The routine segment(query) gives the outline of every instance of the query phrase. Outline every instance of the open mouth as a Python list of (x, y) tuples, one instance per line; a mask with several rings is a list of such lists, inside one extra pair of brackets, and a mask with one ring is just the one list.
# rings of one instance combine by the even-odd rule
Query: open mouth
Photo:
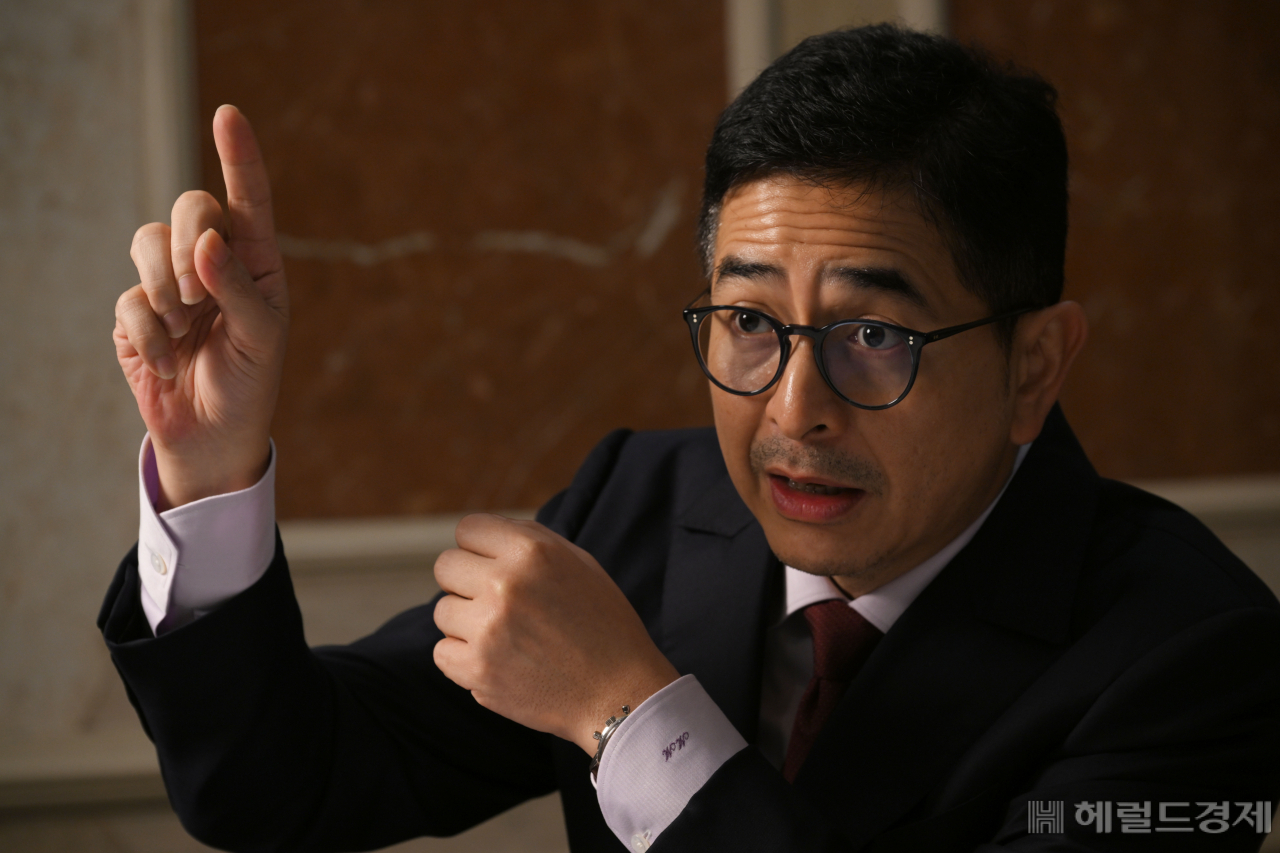
[(793, 479), (779, 474), (768, 474), (773, 504), (782, 516), (798, 521), (822, 523), (832, 521), (853, 510), (860, 502), (865, 493), (862, 489)]
[(834, 495), (844, 492), (851, 491), (851, 489), (844, 487), (832, 486), (816, 483), (809, 483), (799, 482), (788, 478), (786, 481), (788, 487), (794, 490), (811, 494), (820, 495)]

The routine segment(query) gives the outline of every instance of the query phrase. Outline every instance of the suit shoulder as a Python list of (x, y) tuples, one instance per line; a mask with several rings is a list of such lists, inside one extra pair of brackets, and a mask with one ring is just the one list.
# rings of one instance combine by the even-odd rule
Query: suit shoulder
[(608, 481), (619, 478), (631, 480), (662, 476), (668, 469), (681, 468), (695, 474), (715, 476), (726, 473), (713, 427), (651, 431), (615, 430), (604, 437), (588, 455), (574, 477), (572, 488), (598, 494)]
[(707, 427), (630, 433), (624, 444), (620, 446), (606, 482), (602, 483), (601, 495), (612, 492), (614, 496), (660, 503), (667, 511), (677, 513), (698, 499), (709, 486), (726, 481), (728, 476), (714, 428)]
[(710, 469), (717, 474), (725, 471), (715, 430), (711, 427), (631, 432), (618, 461), (621, 467), (649, 470), (665, 465), (685, 464)]
[(1175, 504), (1131, 485), (1111, 480), (1102, 480), (1098, 513), (1099, 524), (1094, 553), (1103, 562), (1124, 564), (1131, 572), (1130, 583), (1158, 584), (1221, 610), (1255, 607), (1280, 608), (1274, 593), (1196, 517)]
[(619, 502), (636, 511), (644, 503), (661, 505), (670, 509), (683, 502), (681, 498), (700, 484), (712, 482), (727, 476), (714, 428), (707, 427), (654, 431), (615, 430), (602, 439), (588, 455), (576, 473), (570, 486), (550, 501), (539, 514), (539, 520), (570, 538), (575, 538), (588, 516), (597, 513), (603, 503), (619, 510)]

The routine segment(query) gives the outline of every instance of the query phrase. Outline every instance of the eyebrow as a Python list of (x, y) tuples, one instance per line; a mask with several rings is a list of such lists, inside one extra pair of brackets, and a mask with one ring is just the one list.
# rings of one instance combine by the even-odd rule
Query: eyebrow
[(741, 278), (751, 280), (758, 280), (766, 278), (785, 278), (785, 273), (780, 267), (770, 264), (746, 261), (732, 255), (727, 255), (716, 268), (715, 282), (727, 277)]
[[(896, 297), (931, 312), (929, 304), (920, 290), (896, 269), (876, 267), (837, 267), (827, 271), (824, 276), (861, 289), (877, 291)], [(716, 268), (715, 284), (726, 278), (738, 278), (755, 281), (766, 279), (785, 279), (786, 275), (782, 268), (772, 264), (747, 261), (732, 255), (727, 255)]]
[(829, 271), (828, 275), (861, 288), (879, 291), (902, 299), (926, 310), (930, 310), (929, 304), (919, 289), (908, 279), (896, 270), (889, 268), (861, 268), (839, 267)]

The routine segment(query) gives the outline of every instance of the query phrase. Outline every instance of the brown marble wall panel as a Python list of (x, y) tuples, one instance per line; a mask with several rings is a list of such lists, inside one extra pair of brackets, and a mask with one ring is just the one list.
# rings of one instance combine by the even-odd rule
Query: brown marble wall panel
[(1280, 471), (1280, 165), (1280, 4), (1269, 2), (1160, 0), (952, 0), (950, 19), (954, 32), (1039, 71), (1058, 87), (1071, 156), (1072, 214), (1067, 266), (1067, 296), (1085, 304), (1093, 334), (1064, 394), (1064, 406), (1099, 470), (1114, 477), (1194, 476)]
[[(692, 238), (701, 178), (701, 156), (725, 95), (722, 4), (675, 0), (406, 2), (196, 2), (200, 114), (206, 120), (221, 102), (237, 103), (255, 123), (270, 171), (293, 303), (290, 347), (274, 434), (280, 451), (278, 505), (283, 518), (385, 515), (538, 505), (564, 485), (590, 447), (613, 427), (662, 428), (711, 423), (707, 390), (690, 351), (679, 309), (702, 288)], [(223, 193), (215, 152), (206, 137), (202, 154), (205, 187)]]

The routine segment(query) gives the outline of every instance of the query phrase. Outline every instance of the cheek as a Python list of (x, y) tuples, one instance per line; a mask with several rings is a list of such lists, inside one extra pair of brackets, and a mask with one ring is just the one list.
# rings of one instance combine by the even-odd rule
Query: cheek
[[(1011, 401), (1007, 389), (1007, 368), (1003, 355), (995, 341), (957, 341), (950, 349), (942, 346), (953, 341), (943, 341), (936, 353), (925, 352), (925, 357), (935, 356), (927, 376), (922, 368), (917, 384), (905, 402), (918, 403), (922, 409), (919, 419), (927, 422), (936, 436), (946, 439), (960, 450), (968, 444), (987, 442), (1007, 419)], [(986, 330), (974, 330), (973, 335)]]
[(732, 479), (739, 492), (745, 494), (752, 490), (749, 485), (754, 478), (750, 468), (750, 450), (765, 411), (764, 395), (756, 397), (742, 397), (726, 393), (713, 386), (711, 392), (714, 421), (720, 448)]
[(900, 479), (908, 479), (919, 501), (934, 498), (949, 503), (982, 481), (1003, 450), (1008, 436), (1008, 399), (997, 372), (1003, 366), (984, 363), (981, 368), (971, 363), (968, 370), (956, 370), (946, 380), (914, 391), (902, 404), (901, 419), (888, 429), (884, 441), (897, 449), (896, 469)]
[(867, 413), (861, 420), (861, 429), (877, 463), (886, 473), (893, 502), (917, 507), (937, 497), (953, 498), (957, 481), (966, 480), (972, 470), (990, 455), (992, 416), (996, 404), (986, 383), (972, 383), (969, 377), (957, 374), (938, 381), (916, 386), (903, 402), (889, 410)]

